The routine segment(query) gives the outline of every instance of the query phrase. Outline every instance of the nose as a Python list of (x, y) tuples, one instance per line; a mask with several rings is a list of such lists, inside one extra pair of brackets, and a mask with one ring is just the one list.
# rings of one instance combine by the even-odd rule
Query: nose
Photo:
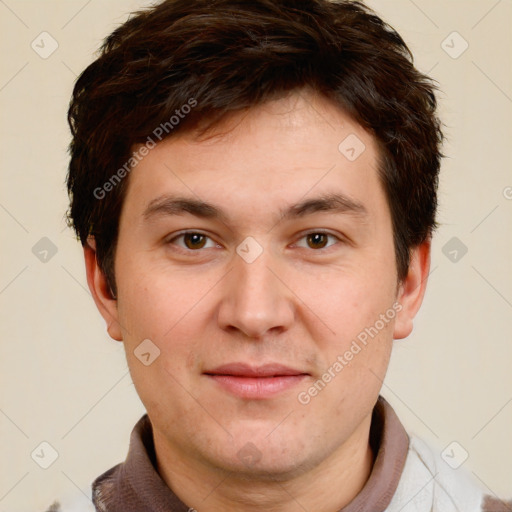
[(254, 261), (249, 263), (235, 253), (234, 258), (234, 268), (228, 273), (223, 281), (222, 297), (218, 313), (218, 319), (219, 327), (225, 330), (238, 331), (243, 333), (246, 337), (260, 339), (270, 334), (278, 334), (284, 332), (292, 326), (295, 315), (292, 292), (286, 285), (286, 276), (269, 254), (265, 251)]

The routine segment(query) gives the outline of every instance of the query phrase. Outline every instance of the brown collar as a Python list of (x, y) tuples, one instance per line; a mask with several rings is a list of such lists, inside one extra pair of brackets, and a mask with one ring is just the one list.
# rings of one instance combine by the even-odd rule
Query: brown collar
[[(156, 470), (156, 462), (151, 423), (146, 413), (136, 424), (131, 435), (129, 451), (125, 462), (112, 468), (97, 478), (92, 484), (93, 494), (93, 502), (97, 510), (103, 512), (189, 512), (190, 508), (177, 497), (162, 479)], [(373, 412), (370, 434), (370, 442), (376, 457), (369, 479), (359, 494), (339, 512), (361, 512), (369, 510), (373, 512), (385, 512), (396, 490), (404, 466), (409, 444), (408, 436), (392, 408), (383, 397), (379, 397)]]

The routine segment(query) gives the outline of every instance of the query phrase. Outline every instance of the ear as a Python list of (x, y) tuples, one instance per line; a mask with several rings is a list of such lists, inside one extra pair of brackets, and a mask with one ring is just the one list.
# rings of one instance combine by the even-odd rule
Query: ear
[(113, 297), (106, 278), (97, 261), (96, 252), (96, 245), (93, 237), (89, 237), (88, 241), (84, 246), (84, 254), (87, 278), (88, 285), (96, 305), (107, 324), (107, 331), (111, 338), (117, 341), (122, 341), (122, 335), (118, 319), (117, 300)]
[(431, 250), (431, 242), (430, 238), (411, 251), (409, 269), (406, 277), (400, 285), (397, 300), (402, 307), (396, 317), (394, 329), (394, 339), (403, 339), (410, 335), (413, 329), (413, 320), (422, 303), (426, 288), (428, 275), (430, 270)]

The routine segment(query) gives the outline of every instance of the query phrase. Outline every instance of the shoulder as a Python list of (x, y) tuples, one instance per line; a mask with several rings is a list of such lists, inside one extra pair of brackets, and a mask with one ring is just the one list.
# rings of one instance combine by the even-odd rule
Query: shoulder
[(482, 504), (482, 512), (512, 512), (512, 500), (508, 501), (504, 501), (496, 497), (487, 495), (485, 495)]
[(85, 492), (83, 490), (81, 495), (78, 490), (74, 495), (65, 495), (60, 499), (55, 501), (43, 512), (96, 512), (96, 509), (92, 502), (92, 491), (90, 487)]
[(402, 511), (429, 512), (512, 512), (512, 502), (505, 502), (493, 497), (488, 496), (476, 480), (465, 469), (457, 458), (460, 455), (452, 450), (442, 452), (429, 445), (416, 436), (410, 436), (409, 448), (403, 472), (393, 500), (386, 512)]

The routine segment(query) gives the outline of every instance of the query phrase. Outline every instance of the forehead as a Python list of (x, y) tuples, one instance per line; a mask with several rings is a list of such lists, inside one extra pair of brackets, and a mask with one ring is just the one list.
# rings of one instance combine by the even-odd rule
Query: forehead
[(309, 93), (295, 93), (287, 97), (230, 116), (205, 134), (187, 132), (170, 137), (158, 144), (131, 172), (126, 201), (144, 216), (161, 199), (171, 195), (206, 202), (211, 206), (216, 206), (217, 213), (227, 216), (248, 214), (261, 215), (266, 212), (282, 215), (286, 205), (303, 203), (309, 198), (338, 194), (367, 211), (383, 206), (383, 195), (377, 172), (378, 158), (376, 142), (373, 137), (338, 107), (324, 98)]

